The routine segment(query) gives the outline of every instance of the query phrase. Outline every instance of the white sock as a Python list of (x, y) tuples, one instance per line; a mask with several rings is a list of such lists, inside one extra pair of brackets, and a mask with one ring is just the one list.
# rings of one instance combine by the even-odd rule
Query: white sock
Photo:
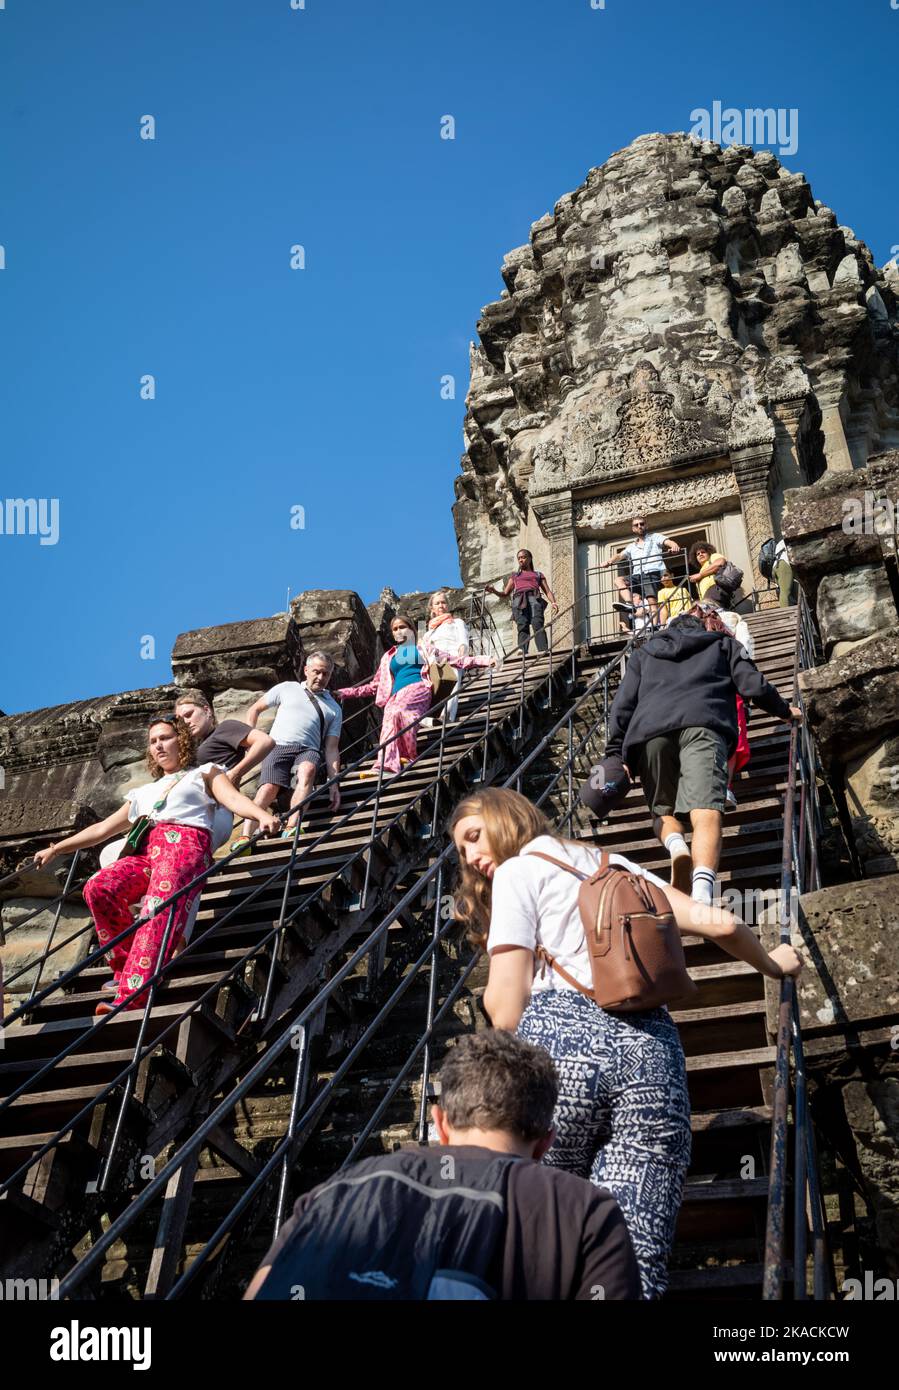
[(664, 846), (672, 858), (678, 855), (690, 853), (684, 836), (679, 832), (672, 832), (663, 841)]
[(706, 867), (695, 867), (692, 874), (692, 899), (708, 906), (712, 906), (716, 876), (715, 871)]

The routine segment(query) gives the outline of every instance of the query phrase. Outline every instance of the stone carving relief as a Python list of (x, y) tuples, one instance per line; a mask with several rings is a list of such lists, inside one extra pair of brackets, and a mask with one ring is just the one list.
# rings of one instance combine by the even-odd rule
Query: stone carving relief
[(649, 513), (686, 511), (739, 496), (736, 480), (730, 471), (720, 471), (716, 473), (663, 482), (652, 486), (584, 500), (576, 504), (574, 518), (578, 528), (599, 530), (625, 522), (639, 511)]
[(535, 447), (533, 487), (538, 494), (579, 482), (616, 475), (620, 471), (649, 470), (688, 456), (706, 454), (716, 446), (726, 447), (726, 433), (720, 424), (688, 397), (686, 389), (673, 383), (663, 385), (653, 364), (644, 361), (632, 372), (629, 387), (602, 405), (598, 410), (577, 412), (560, 442), (546, 440)]

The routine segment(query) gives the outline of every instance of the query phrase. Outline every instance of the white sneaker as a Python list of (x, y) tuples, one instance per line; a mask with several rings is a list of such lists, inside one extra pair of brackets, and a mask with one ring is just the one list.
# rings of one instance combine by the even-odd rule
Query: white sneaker
[(732, 790), (729, 787), (726, 791), (726, 796), (725, 813), (736, 809), (738, 805), (737, 800)]

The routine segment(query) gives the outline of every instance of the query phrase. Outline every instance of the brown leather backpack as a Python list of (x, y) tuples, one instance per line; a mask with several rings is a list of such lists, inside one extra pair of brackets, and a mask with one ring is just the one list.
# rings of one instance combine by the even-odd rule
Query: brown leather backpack
[(594, 989), (588, 990), (565, 971), (541, 945), (535, 953), (572, 986), (606, 1010), (625, 1012), (647, 1010), (696, 994), (697, 987), (688, 974), (680, 934), (669, 903), (662, 889), (643, 877), (611, 864), (607, 852), (602, 850), (599, 869), (589, 876), (564, 861), (538, 851), (528, 851), (581, 879), (578, 902), (591, 968)]

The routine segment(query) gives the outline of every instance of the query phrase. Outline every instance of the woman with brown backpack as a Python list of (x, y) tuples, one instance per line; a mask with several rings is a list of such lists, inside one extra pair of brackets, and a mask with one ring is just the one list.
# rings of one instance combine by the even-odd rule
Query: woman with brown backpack
[(667, 1285), (667, 1265), (690, 1154), (690, 1113), (683, 1048), (665, 1004), (695, 988), (686, 973), (680, 935), (704, 936), (771, 978), (798, 974), (802, 963), (791, 945), (780, 945), (769, 955), (746, 925), (725, 910), (702, 906), (629, 860), (558, 836), (541, 811), (516, 792), (490, 788), (461, 801), (452, 816), (451, 831), (460, 861), (460, 880), (454, 896), (454, 915), (491, 957), (483, 1006), (494, 1027), (507, 1029), (550, 1052), (561, 1076), (554, 1142), (544, 1160), (609, 1189), (622, 1207), (636, 1253), (645, 1298), (660, 1298)]

